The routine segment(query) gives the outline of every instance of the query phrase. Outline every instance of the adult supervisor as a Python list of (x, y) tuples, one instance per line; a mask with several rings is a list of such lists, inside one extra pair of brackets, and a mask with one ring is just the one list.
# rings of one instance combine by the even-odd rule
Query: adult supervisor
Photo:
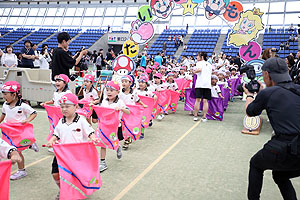
[(260, 91), (254, 100), (253, 95), (255, 94), (249, 92), (244, 86), (244, 90), (247, 96), (245, 108), (248, 116), (259, 116), (265, 108), (275, 135), (264, 146), (264, 147), (253, 156), (250, 161), (248, 193), (248, 200), (259, 200), (263, 181), (263, 175), (265, 170), (272, 170), (273, 179), (278, 186), (284, 200), (297, 200), (296, 194), (290, 179), (300, 176), (300, 125), (299, 121), (300, 117), (300, 87), (292, 82), (288, 72), (288, 67), (283, 59), (275, 57), (267, 60), (262, 67), (263, 73), (263, 78), (267, 88)]
[(62, 32), (57, 35), (58, 45), (58, 47), (54, 49), (53, 53), (52, 66), (52, 78), (53, 82), (56, 75), (63, 74), (70, 76), (70, 74), (69, 70), (73, 68), (73, 66), (77, 65), (80, 61), (83, 56), (87, 54), (88, 50), (83, 50), (77, 55), (71, 56), (71, 52), (68, 50), (70, 41), (70, 37), (68, 33), (66, 32)]
[(196, 100), (194, 106), (194, 121), (198, 121), (198, 114), (200, 107), (201, 101), (203, 98), (203, 115), (202, 122), (207, 122), (207, 120), (206, 116), (209, 108), (208, 101), (209, 100), (211, 100), (211, 82), (212, 68), (211, 64), (207, 61), (207, 54), (204, 52), (199, 52), (197, 55), (197, 62), (193, 72), (197, 77), (195, 85), (195, 92)]

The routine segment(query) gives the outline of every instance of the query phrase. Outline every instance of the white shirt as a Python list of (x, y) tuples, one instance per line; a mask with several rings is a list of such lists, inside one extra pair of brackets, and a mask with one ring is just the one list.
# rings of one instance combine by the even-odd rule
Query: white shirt
[(217, 98), (219, 97), (219, 93), (221, 93), (220, 87), (217, 85), (216, 86), (212, 86), (211, 91), (211, 96)]
[(133, 89), (130, 89), (130, 92), (127, 94), (125, 94), (123, 88), (119, 95), (119, 98), (124, 101), (125, 104), (128, 105), (135, 105), (135, 102), (139, 102), (140, 100), (137, 93), (137, 90)]
[(15, 147), (11, 146), (2, 139), (0, 137), (0, 160), (2, 159), (6, 159), (8, 155), (8, 153), (11, 149), (15, 149)]
[(203, 70), (202, 71), (198, 73), (195, 74), (197, 74), (197, 78), (195, 88), (211, 88), (211, 82), (212, 68), (211, 64), (203, 60), (204, 61), (201, 61), (197, 62), (195, 68), (194, 66), (194, 70), (199, 69)]
[(49, 64), (47, 60), (43, 55), (39, 55), (39, 59), (34, 61), (35, 62), (39, 63), (36, 65), (39, 66), (41, 70), (42, 69), (49, 69)]
[[(110, 104), (107, 98), (102, 101), (101, 106), (110, 108), (114, 109), (119, 108), (127, 108), (123, 100), (121, 99), (117, 96), (116, 95), (116, 99), (111, 103)], [(119, 120), (121, 120), (123, 112), (122, 111), (118, 112), (120, 113), (119, 116)], [(120, 128), (121, 124), (121, 122), (119, 125)]]
[(15, 54), (11, 53), (12, 54), (4, 53), (1, 58), (1, 62), (4, 67), (4, 63), (5, 64), (9, 67), (12, 67), (10, 66), (15, 65), (16, 68), (18, 63), (17, 58), (17, 56)]
[[(36, 59), (33, 61), (34, 67), (40, 67), (40, 63), (39, 59)], [(39, 56), (39, 54), (37, 50), (34, 51), (35, 55), (35, 56)]]
[(223, 88), (228, 88), (228, 84), (225, 80), (224, 82), (222, 81), (218, 81), (217, 84), (219, 85), (223, 85)]
[(178, 90), (178, 87), (176, 82), (174, 80), (173, 83), (165, 82), (164, 84), (166, 88), (171, 90), (174, 91)]
[(88, 141), (88, 136), (92, 133), (94, 133), (94, 129), (92, 127), (87, 121), (85, 118), (77, 114), (72, 123), (67, 125), (65, 117), (61, 118), (60, 120), (55, 128), (53, 135), (58, 137), (59, 139), (60, 137), (60, 141), (62, 144), (71, 143), (79, 143)]
[(147, 88), (145, 89), (147, 90), (143, 90), (143, 91), (139, 89), (137, 89), (137, 95), (149, 97), (153, 97), (154, 95), (152, 91)]
[(10, 107), (10, 106), (6, 101), (3, 105), (2, 110), (2, 114), (6, 115), (5, 116), (4, 120), (5, 122), (14, 123), (20, 122), (27, 119), (28, 116), (34, 113), (36, 113), (36, 111), (27, 104), (23, 102), (19, 101), (18, 100), (15, 107)]
[(62, 96), (68, 93), (72, 93), (69, 89), (64, 92), (56, 92), (58, 91), (54, 92), (53, 98), (54, 104), (54, 106), (61, 106), (59, 104), (59, 100), (60, 100)]
[(219, 67), (225, 63), (225, 65), (218, 69), (221, 70), (219, 71), (226, 70), (226, 67), (230, 64), (228, 60), (226, 59), (224, 60), (220, 58), (218, 61), (217, 67), (218, 66)]
[(92, 87), (89, 92), (86, 92), (85, 88), (83, 91), (84, 97), (85, 98), (93, 98), (95, 100), (99, 98), (98, 93), (95, 88)]
[(153, 87), (154, 91), (161, 91), (166, 89), (166, 87), (163, 83), (159, 84), (152, 83), (154, 84), (150, 85)]

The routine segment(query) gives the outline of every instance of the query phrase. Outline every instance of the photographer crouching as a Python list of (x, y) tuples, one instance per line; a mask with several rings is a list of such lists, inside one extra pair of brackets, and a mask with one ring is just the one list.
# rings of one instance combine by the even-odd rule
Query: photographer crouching
[(243, 85), (243, 89), (247, 96), (245, 108), (248, 116), (257, 116), (261, 114), (264, 109), (266, 109), (270, 123), (275, 133), (271, 140), (266, 143), (263, 148), (254, 155), (250, 161), (248, 196), (249, 200), (259, 200), (263, 181), (263, 175), (265, 170), (272, 170), (273, 178), (275, 182), (278, 186), (282, 195), (284, 200), (297, 200), (296, 193), (290, 180), (292, 178), (300, 176), (300, 125), (299, 121), (300, 117), (300, 86), (296, 85), (292, 82), (288, 72), (288, 67), (283, 59), (275, 57), (267, 60), (262, 67), (263, 73), (263, 78), (267, 88), (258, 92), (258, 93), (254, 101), (254, 94), (252, 93)]

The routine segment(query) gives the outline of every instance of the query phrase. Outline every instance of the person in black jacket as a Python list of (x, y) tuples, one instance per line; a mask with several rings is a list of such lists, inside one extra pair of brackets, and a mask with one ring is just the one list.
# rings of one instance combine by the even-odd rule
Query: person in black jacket
[(285, 61), (277, 57), (266, 60), (262, 68), (263, 72), (263, 78), (267, 88), (260, 91), (254, 100), (254, 94), (248, 91), (243, 84), (244, 93), (247, 95), (245, 108), (248, 116), (259, 116), (265, 108), (271, 125), (275, 133), (271, 140), (266, 143), (263, 148), (256, 153), (250, 160), (248, 195), (248, 200), (259, 200), (263, 181), (263, 175), (265, 170), (272, 170), (273, 179), (279, 188), (283, 198), (287, 200), (297, 200), (296, 193), (290, 179), (300, 176), (300, 125), (299, 121), (300, 115), (300, 86), (293, 83), (288, 73), (288, 67)]
[(86, 49), (73, 56), (72, 56), (70, 51), (68, 50), (69, 46), (70, 38), (69, 34), (66, 32), (62, 32), (57, 35), (58, 45), (58, 47), (54, 49), (53, 53), (52, 66), (52, 78), (53, 82), (56, 75), (63, 74), (70, 76), (70, 74), (69, 70), (79, 63), (83, 56), (87, 54), (88, 50)]

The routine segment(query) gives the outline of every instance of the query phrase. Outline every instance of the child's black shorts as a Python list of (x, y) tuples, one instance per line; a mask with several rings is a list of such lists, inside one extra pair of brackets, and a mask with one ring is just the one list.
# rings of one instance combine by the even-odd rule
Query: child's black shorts
[(52, 164), (52, 170), (51, 174), (58, 173), (59, 173), (57, 161), (56, 156), (54, 156)]

